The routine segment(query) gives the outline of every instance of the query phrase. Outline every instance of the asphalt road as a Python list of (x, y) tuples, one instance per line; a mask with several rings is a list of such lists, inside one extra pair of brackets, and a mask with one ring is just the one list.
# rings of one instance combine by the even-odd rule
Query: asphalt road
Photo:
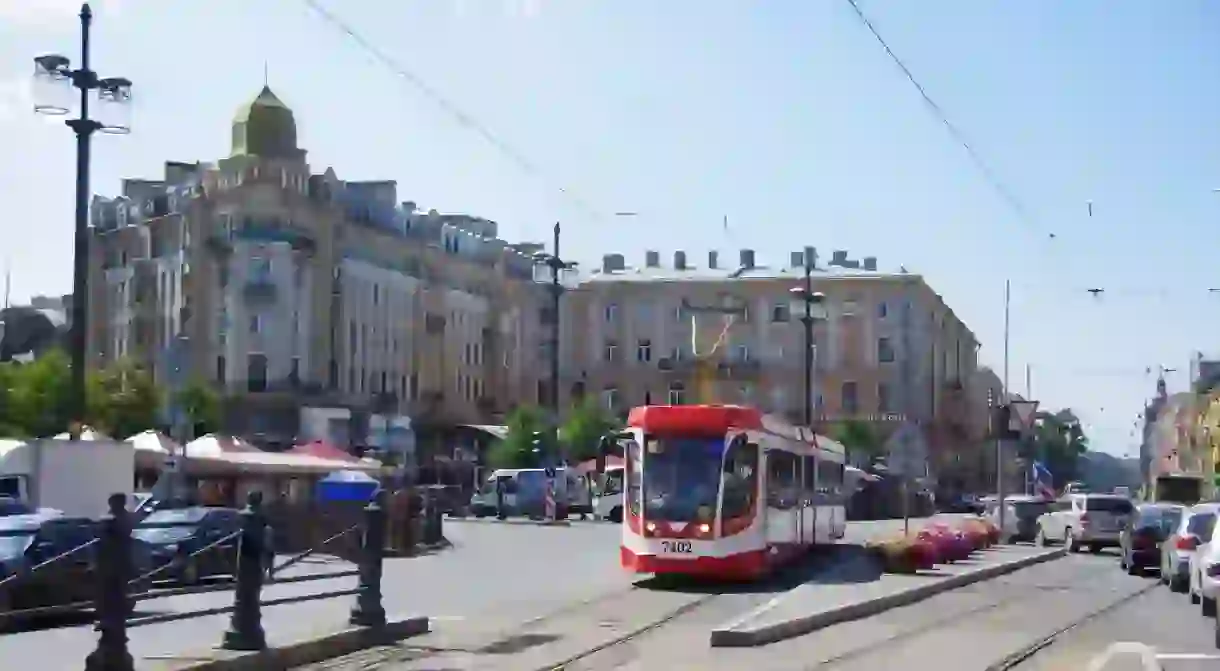
[[(609, 529), (615, 540), (601, 560), (578, 558), (574, 547), (560, 561), (587, 561), (599, 571), (607, 559), (621, 578), (605, 583), (610, 589), (586, 590), (587, 598), (572, 597), (572, 588), (554, 594), (568, 594), (568, 602), (540, 601), (514, 602), (508, 607), (434, 620), (433, 633), (398, 644), (364, 651), (304, 668), (310, 671), (434, 671), (438, 669), (494, 669), (498, 671), (534, 671), (540, 668), (555, 668), (559, 662), (584, 655), (589, 650), (657, 623), (665, 622), (670, 639), (677, 633), (682, 650), (691, 647), (694, 655), (706, 654), (709, 628), (732, 619), (806, 580), (807, 573), (799, 569), (768, 583), (725, 591), (721, 586), (633, 580), (618, 568), (618, 526), (599, 525), (602, 530)], [(849, 524), (848, 542), (858, 542), (902, 531), (901, 519)], [(574, 540), (579, 533), (602, 534), (576, 522), (569, 529)], [(912, 522), (916, 529), (925, 522), (918, 519)], [(580, 664), (570, 664), (564, 668), (581, 669)], [(583, 552), (594, 552), (592, 546), (584, 545)], [(529, 528), (503, 525), (500, 529)], [(567, 576), (572, 567), (561, 570)], [(505, 572), (501, 579), (512, 579)]]
[(1151, 668), (1166, 671), (1214, 671), (1220, 667), (1220, 651), (1214, 643), (1216, 620), (1201, 616), (1199, 606), (1192, 606), (1186, 596), (1173, 593), (1164, 587), (1157, 587), (1066, 632), (1028, 659), (1013, 667), (1011, 671), (1068, 671), (1079, 669), (1090, 671), (1144, 671), (1142, 646), (1152, 647), (1152, 656), (1156, 658)]
[[(1118, 570), (1114, 556), (1077, 555), (1035, 566), (991, 581), (978, 583), (868, 618), (836, 625), (795, 639), (753, 649), (728, 648), (710, 649), (707, 644), (708, 630), (725, 621), (725, 614), (716, 601), (706, 602), (648, 632), (599, 651), (565, 667), (568, 671), (739, 671), (744, 668), (753, 671), (886, 671), (895, 667), (913, 671), (990, 671), (997, 662), (1095, 613), (1156, 586), (1154, 579), (1131, 577)], [(390, 667), (394, 669), (421, 669), (426, 667)], [(1056, 666), (1038, 671), (1059, 671)]]
[[(429, 556), (387, 560), (383, 584), (385, 608), (390, 615), (426, 614), (443, 622), (470, 618), (523, 620), (587, 598), (629, 587), (630, 581), (618, 565), (618, 529), (612, 525), (575, 523), (569, 527), (453, 523), (444, 530), (455, 547)], [(130, 629), (130, 648), (139, 663), (137, 668), (162, 668), (170, 658), (215, 647), (228, 624), (228, 615), (212, 615)], [(0, 635), (0, 660), (35, 660), (46, 669), (79, 668), (97, 641), (92, 625), (79, 620), (62, 626)], [(263, 623), (271, 643), (345, 626), (354, 597), (337, 597), (263, 609)], [(168, 614), (231, 605), (232, 592), (222, 591), (142, 601), (138, 610), (145, 614)], [(266, 587), (263, 596), (280, 597), (352, 588), (357, 584), (354, 576)], [(301, 570), (325, 571), (352, 567), (337, 561), (327, 566), (311, 565)]]

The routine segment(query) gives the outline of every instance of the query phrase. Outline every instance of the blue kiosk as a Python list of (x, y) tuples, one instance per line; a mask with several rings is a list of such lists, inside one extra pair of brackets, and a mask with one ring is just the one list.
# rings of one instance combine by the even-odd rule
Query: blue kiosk
[(348, 502), (353, 501), (366, 502), (371, 499), (380, 486), (379, 481), (368, 474), (360, 471), (348, 470), (332, 472), (317, 482), (316, 489), (316, 499), (321, 502)]

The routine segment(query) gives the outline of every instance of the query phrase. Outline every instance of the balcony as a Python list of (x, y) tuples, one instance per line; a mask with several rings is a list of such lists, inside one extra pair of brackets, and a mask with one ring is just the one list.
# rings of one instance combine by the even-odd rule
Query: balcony
[(247, 281), (243, 287), (243, 297), (247, 302), (257, 304), (264, 304), (274, 302), (278, 294), (278, 289), (274, 281), (265, 278), (263, 279), (254, 279)]

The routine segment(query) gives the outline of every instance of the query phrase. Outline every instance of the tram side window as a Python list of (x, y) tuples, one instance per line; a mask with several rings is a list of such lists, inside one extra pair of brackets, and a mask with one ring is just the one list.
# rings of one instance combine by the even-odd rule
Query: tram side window
[(820, 460), (818, 475), (818, 487), (827, 490), (831, 493), (842, 493), (844, 478), (844, 468), (843, 464), (838, 463), (827, 460)]
[(795, 495), (801, 485), (800, 475), (798, 469), (800, 464), (796, 456), (790, 453), (777, 451), (767, 453), (768, 475), (767, 493), (769, 507), (780, 509), (792, 508), (796, 504)]
[(746, 516), (754, 505), (757, 490), (759, 449), (757, 444), (748, 443), (732, 446), (725, 462), (723, 504), (722, 519), (731, 519)]
[(642, 448), (639, 442), (632, 440), (628, 445), (626, 452), (627, 459), (625, 464), (626, 480), (626, 493), (628, 501), (628, 507), (632, 514), (639, 516), (642, 500), (642, 474), (641, 470)]

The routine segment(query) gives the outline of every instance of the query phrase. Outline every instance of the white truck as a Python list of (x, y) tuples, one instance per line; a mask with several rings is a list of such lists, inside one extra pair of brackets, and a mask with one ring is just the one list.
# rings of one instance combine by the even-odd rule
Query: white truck
[(14, 440), (0, 439), (0, 496), (17, 499), (35, 508), (51, 508), (73, 517), (97, 517), (105, 513), (109, 494), (122, 493), (130, 497), (134, 488), (135, 458), (134, 446), (130, 443), (111, 440), (74, 441), (58, 439)]

